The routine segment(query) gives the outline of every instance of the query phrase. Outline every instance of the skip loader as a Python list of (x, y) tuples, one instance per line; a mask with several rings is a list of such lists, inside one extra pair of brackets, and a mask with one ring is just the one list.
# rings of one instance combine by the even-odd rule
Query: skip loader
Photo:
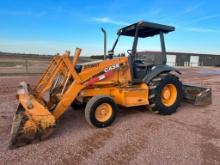
[[(106, 54), (106, 42), (104, 42), (105, 49), (104, 54), (105, 59), (82, 64), (77, 64), (80, 55), (81, 49), (77, 48), (72, 61), (70, 57), (70, 52), (67, 52), (63, 55), (55, 55), (50, 64), (36, 85), (32, 87), (23, 81), (18, 88), (17, 96), (19, 104), (13, 120), (11, 132), (10, 148), (14, 148), (45, 139), (54, 131), (57, 122), (62, 116), (69, 106), (73, 106), (81, 104), (86, 104), (85, 109), (85, 118), (90, 125), (100, 128), (110, 126), (115, 119), (120, 106), (127, 107), (144, 106), (148, 109), (162, 115), (169, 115), (175, 112), (180, 105), (182, 100), (198, 105), (207, 105), (211, 104), (211, 89), (187, 85), (183, 85), (178, 76), (180, 71), (170, 66), (166, 65), (166, 54), (164, 38), (164, 34), (174, 31), (174, 27), (142, 21), (120, 29), (119, 29), (117, 38), (111, 50)], [(144, 38), (151, 37), (159, 34), (161, 43), (161, 55), (157, 57), (159, 62), (152, 64), (147, 64), (138, 59), (137, 52), (138, 38)], [(133, 38), (133, 44), (131, 50), (127, 50), (127, 57), (123, 54), (115, 56), (114, 51), (120, 37), (129, 36)], [(102, 29), (105, 35), (107, 33)]]

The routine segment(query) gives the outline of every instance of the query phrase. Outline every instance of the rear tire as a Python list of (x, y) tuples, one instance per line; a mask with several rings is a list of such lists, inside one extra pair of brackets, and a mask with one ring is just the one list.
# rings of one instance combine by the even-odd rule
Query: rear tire
[(116, 117), (118, 109), (118, 107), (114, 101), (113, 99), (108, 96), (102, 95), (98, 95), (100, 96), (95, 96), (90, 99), (87, 104), (85, 110), (85, 116), (88, 123), (92, 126), (99, 128), (107, 127), (113, 123)]
[(158, 113), (164, 115), (169, 115), (175, 112), (180, 105), (183, 95), (182, 84), (179, 80), (179, 78), (169, 73), (163, 73), (151, 80), (151, 81), (149, 84), (149, 106), (152, 111), (160, 112)]

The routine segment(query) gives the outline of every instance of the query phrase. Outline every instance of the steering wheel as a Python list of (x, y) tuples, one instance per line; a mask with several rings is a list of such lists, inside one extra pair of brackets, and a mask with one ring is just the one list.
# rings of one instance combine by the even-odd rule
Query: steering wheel
[(130, 55), (132, 52), (132, 50), (127, 50), (127, 53)]

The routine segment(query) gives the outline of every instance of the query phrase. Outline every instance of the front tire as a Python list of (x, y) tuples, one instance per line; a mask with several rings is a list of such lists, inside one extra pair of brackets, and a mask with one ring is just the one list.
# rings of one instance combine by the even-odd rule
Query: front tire
[(85, 104), (80, 102), (75, 99), (72, 103), (71, 106), (74, 111), (78, 110), (82, 110), (85, 106)]
[(116, 117), (118, 109), (118, 107), (114, 101), (113, 99), (108, 96), (102, 95), (98, 95), (100, 96), (95, 96), (90, 99), (87, 104), (85, 110), (85, 116), (88, 123), (92, 126), (99, 128), (107, 127), (113, 123)]
[(165, 74), (161, 74), (153, 79), (152, 80), (149, 84), (149, 89), (150, 87), (149, 94), (149, 106), (152, 111), (156, 111), (163, 115), (169, 115), (175, 112), (180, 105), (183, 95), (182, 87), (182, 83), (179, 80), (179, 78), (173, 75), (168, 73), (163, 73)]

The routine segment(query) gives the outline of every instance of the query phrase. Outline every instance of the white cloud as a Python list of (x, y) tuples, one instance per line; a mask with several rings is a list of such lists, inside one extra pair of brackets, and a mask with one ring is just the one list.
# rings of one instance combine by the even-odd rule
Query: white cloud
[(18, 11), (4, 10), (0, 10), (0, 15), (20, 15), (18, 16), (23, 15), (31, 15), (31, 11), (30, 10), (22, 11)]
[(196, 32), (209, 33), (220, 33), (220, 30), (205, 28), (201, 28), (194, 27), (190, 28), (184, 28), (184, 30), (189, 31)]
[(160, 14), (161, 10), (162, 9), (157, 8), (159, 9), (154, 9), (149, 13), (152, 17), (153, 16)]
[[(140, 14), (141, 16), (146, 17), (154, 17), (160, 14), (161, 13), (161, 9), (159, 8), (151, 8), (151, 9), (146, 12), (146, 10), (144, 13)], [(139, 14), (138, 13), (138, 15), (139, 15)]]
[(195, 22), (199, 22), (208, 20), (218, 18), (220, 17), (220, 14), (215, 14), (217, 15), (208, 15), (197, 19)]
[(195, 19), (188, 22), (187, 24), (188, 26), (192, 24), (197, 24), (201, 22), (210, 20), (215, 19), (219, 19), (220, 18), (220, 14), (217, 14), (213, 15), (208, 15), (197, 18), (195, 18)]
[(0, 15), (15, 16), (28, 16), (41, 17), (45, 15), (47, 13), (44, 11), (37, 11), (35, 12), (31, 10), (0, 10)]
[(199, 9), (202, 5), (202, 3), (194, 5), (192, 5), (187, 8), (183, 11), (183, 14), (188, 14), (193, 12)]
[(129, 23), (121, 21), (117, 21), (112, 19), (108, 17), (102, 17), (98, 18), (94, 17), (96, 18), (92, 18), (92, 22), (93, 21), (101, 23), (111, 24), (118, 25), (129, 25)]

